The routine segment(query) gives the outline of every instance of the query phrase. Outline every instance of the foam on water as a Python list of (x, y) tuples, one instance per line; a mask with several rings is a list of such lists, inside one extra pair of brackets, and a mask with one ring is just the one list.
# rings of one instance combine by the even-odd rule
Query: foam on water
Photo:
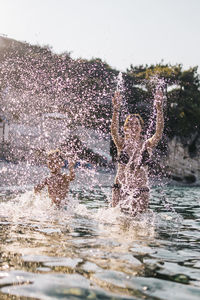
[[(136, 217), (132, 217), (127, 214), (122, 213), (119, 207), (108, 207), (108, 202), (111, 202), (111, 190), (110, 185), (113, 180), (113, 175), (105, 173), (98, 172), (94, 169), (88, 170), (79, 167), (76, 172), (77, 174), (75, 183), (71, 186), (74, 193), (70, 192), (66, 204), (62, 209), (57, 209), (52, 203), (45, 190), (40, 194), (34, 194), (32, 186), (4, 186), (1, 191), (4, 195), (4, 188), (6, 195), (7, 188), (11, 195), (3, 197), (0, 203), (0, 217), (7, 222), (11, 222), (14, 224), (32, 224), (36, 223), (41, 227), (46, 226), (52, 228), (53, 227), (59, 229), (66, 225), (76, 223), (86, 218), (88, 223), (94, 222), (103, 234), (106, 232), (112, 234), (117, 231), (122, 232), (124, 230), (134, 236), (136, 232), (143, 233), (144, 237), (151, 230), (150, 237), (156, 229), (162, 227), (173, 228), (175, 223), (178, 232), (181, 221), (179, 216), (174, 209), (170, 209), (168, 213), (163, 214), (159, 213), (153, 213), (150, 209), (147, 213), (141, 214)], [(43, 176), (41, 172), (44, 168), (32, 168), (32, 174), (40, 174), (39, 176)], [(18, 165), (16, 169), (25, 174), (24, 169), (28, 168), (27, 164), (22, 164), (21, 169)], [(7, 166), (3, 166), (8, 172), (10, 167), (10, 178), (15, 166)], [(22, 190), (26, 191), (22, 194)], [(167, 209), (163, 203), (165, 210)], [(45, 174), (47, 170), (45, 167)]]
[(57, 219), (58, 215), (59, 215), (60, 220), (69, 218), (71, 214), (71, 208), (69, 204), (69, 209), (65, 210), (58, 210), (53, 204), (52, 206), (51, 200), (45, 192), (41, 193), (42, 194), (35, 195), (33, 191), (29, 191), (17, 196), (13, 199), (9, 201), (0, 203), (0, 213), (1, 217), (5, 218), (9, 221), (10, 220), (15, 223), (20, 222), (26, 223), (27, 222), (36, 221), (41, 223), (50, 222), (50, 223)]
[(150, 236), (154, 235), (155, 227), (155, 222), (156, 214), (155, 214), (150, 210), (149, 210), (145, 213), (141, 214), (136, 217), (133, 217), (127, 214), (123, 213), (119, 207), (111, 207), (107, 208), (99, 208), (95, 214), (93, 214), (93, 218), (98, 221), (99, 226), (101, 230), (106, 231), (108, 235), (113, 235), (113, 232), (117, 233), (117, 235), (126, 232), (126, 234), (130, 234), (133, 237), (138, 233), (145, 236), (147, 235)]
[(146, 213), (134, 218), (122, 213), (119, 207), (105, 207), (96, 209), (91, 212), (91, 209), (88, 209), (87, 204), (82, 204), (76, 199), (70, 196), (63, 208), (59, 209), (54, 205), (52, 205), (51, 200), (45, 191), (40, 194), (36, 194), (32, 191), (28, 191), (24, 193), (15, 197), (9, 201), (0, 203), (0, 217), (5, 220), (9, 222), (10, 221), (15, 224), (20, 223), (24, 224), (32, 222), (36, 222), (41, 224), (57, 222), (61, 224), (68, 224), (74, 218), (80, 217), (83, 218), (85, 217), (92, 220), (96, 220), (100, 225), (107, 225), (111, 228), (111, 225), (117, 225), (121, 226), (125, 224), (129, 224), (129, 227), (133, 227), (137, 226), (146, 228), (148, 225), (154, 226), (154, 215), (152, 211), (149, 211)]

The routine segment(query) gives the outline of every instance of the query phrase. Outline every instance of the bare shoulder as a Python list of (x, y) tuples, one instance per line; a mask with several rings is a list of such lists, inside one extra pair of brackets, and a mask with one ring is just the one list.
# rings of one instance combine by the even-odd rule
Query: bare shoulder
[(150, 149), (151, 149), (151, 151), (156, 147), (160, 139), (158, 138), (157, 137), (155, 133), (153, 136), (146, 141), (146, 146), (147, 150)]
[(70, 180), (70, 176), (66, 174), (63, 174), (62, 177), (65, 183), (68, 183)]
[(45, 186), (46, 185), (48, 185), (48, 178), (45, 178), (45, 179), (34, 187), (34, 190), (36, 193), (41, 191)]
[(151, 148), (152, 146), (152, 137), (151, 137), (144, 142), (146, 143), (144, 143), (146, 148)]

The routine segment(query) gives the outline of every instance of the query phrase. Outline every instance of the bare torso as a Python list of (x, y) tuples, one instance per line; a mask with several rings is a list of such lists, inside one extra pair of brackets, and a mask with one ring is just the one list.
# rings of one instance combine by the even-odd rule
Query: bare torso
[(124, 152), (125, 150), (129, 157), (129, 160), (127, 164), (124, 164), (120, 162), (118, 162), (118, 169), (117, 174), (115, 179), (115, 183), (121, 184), (126, 186), (129, 190), (132, 189), (136, 189), (146, 187), (148, 184), (148, 167), (145, 165), (141, 165), (140, 167), (136, 167), (140, 164), (141, 157), (143, 150), (144, 143), (141, 141), (139, 144), (135, 145), (128, 146), (125, 144), (123, 148), (124, 149), (120, 149), (119, 154), (123, 150)]
[(140, 212), (143, 212), (147, 209), (149, 200), (148, 174), (148, 168), (146, 164), (142, 164), (141, 160), (144, 149), (144, 143), (145, 142), (141, 141), (136, 144), (126, 145), (126, 142), (121, 149), (118, 149), (118, 156), (120, 159), (120, 152), (125, 151), (127, 155), (127, 162), (125, 163), (118, 161), (118, 169), (117, 174), (115, 180), (115, 184), (117, 184), (117, 189), (113, 191), (114, 205), (119, 204), (122, 211), (127, 212), (133, 215)]
[(58, 206), (62, 203), (60, 202), (65, 199), (69, 191), (69, 183), (68, 176), (65, 174), (50, 174), (52, 175), (48, 178), (47, 179), (47, 183), (49, 196), (56, 205)]

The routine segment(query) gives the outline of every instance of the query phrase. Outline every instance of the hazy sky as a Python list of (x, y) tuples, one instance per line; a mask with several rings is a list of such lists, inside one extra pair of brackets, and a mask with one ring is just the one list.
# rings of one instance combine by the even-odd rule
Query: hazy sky
[(97, 56), (119, 70), (126, 70), (130, 65), (149, 64), (159, 63), (163, 59), (165, 63), (181, 63), (185, 68), (198, 65), (200, 69), (200, 0), (0, 0), (0, 33), (21, 41), (26, 41), (32, 44), (48, 45), (52, 46), (54, 51), (59, 53), (66, 51), (71, 52), (71, 56), (75, 58), (80, 57), (90, 59)]

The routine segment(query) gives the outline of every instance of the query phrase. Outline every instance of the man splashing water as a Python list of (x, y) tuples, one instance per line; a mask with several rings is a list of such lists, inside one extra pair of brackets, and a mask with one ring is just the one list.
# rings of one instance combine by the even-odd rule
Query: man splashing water
[(74, 164), (76, 163), (71, 159), (69, 159), (69, 174), (63, 174), (61, 173), (61, 169), (64, 165), (64, 159), (62, 158), (59, 150), (53, 150), (48, 153), (48, 158), (47, 162), (48, 168), (49, 168), (51, 173), (49, 177), (45, 178), (44, 181), (43, 181), (34, 188), (35, 193), (36, 193), (40, 192), (46, 185), (48, 188), (48, 192), (49, 196), (54, 204), (58, 207), (61, 207), (62, 205), (63, 200), (67, 197), (69, 190), (69, 183), (75, 179)]

